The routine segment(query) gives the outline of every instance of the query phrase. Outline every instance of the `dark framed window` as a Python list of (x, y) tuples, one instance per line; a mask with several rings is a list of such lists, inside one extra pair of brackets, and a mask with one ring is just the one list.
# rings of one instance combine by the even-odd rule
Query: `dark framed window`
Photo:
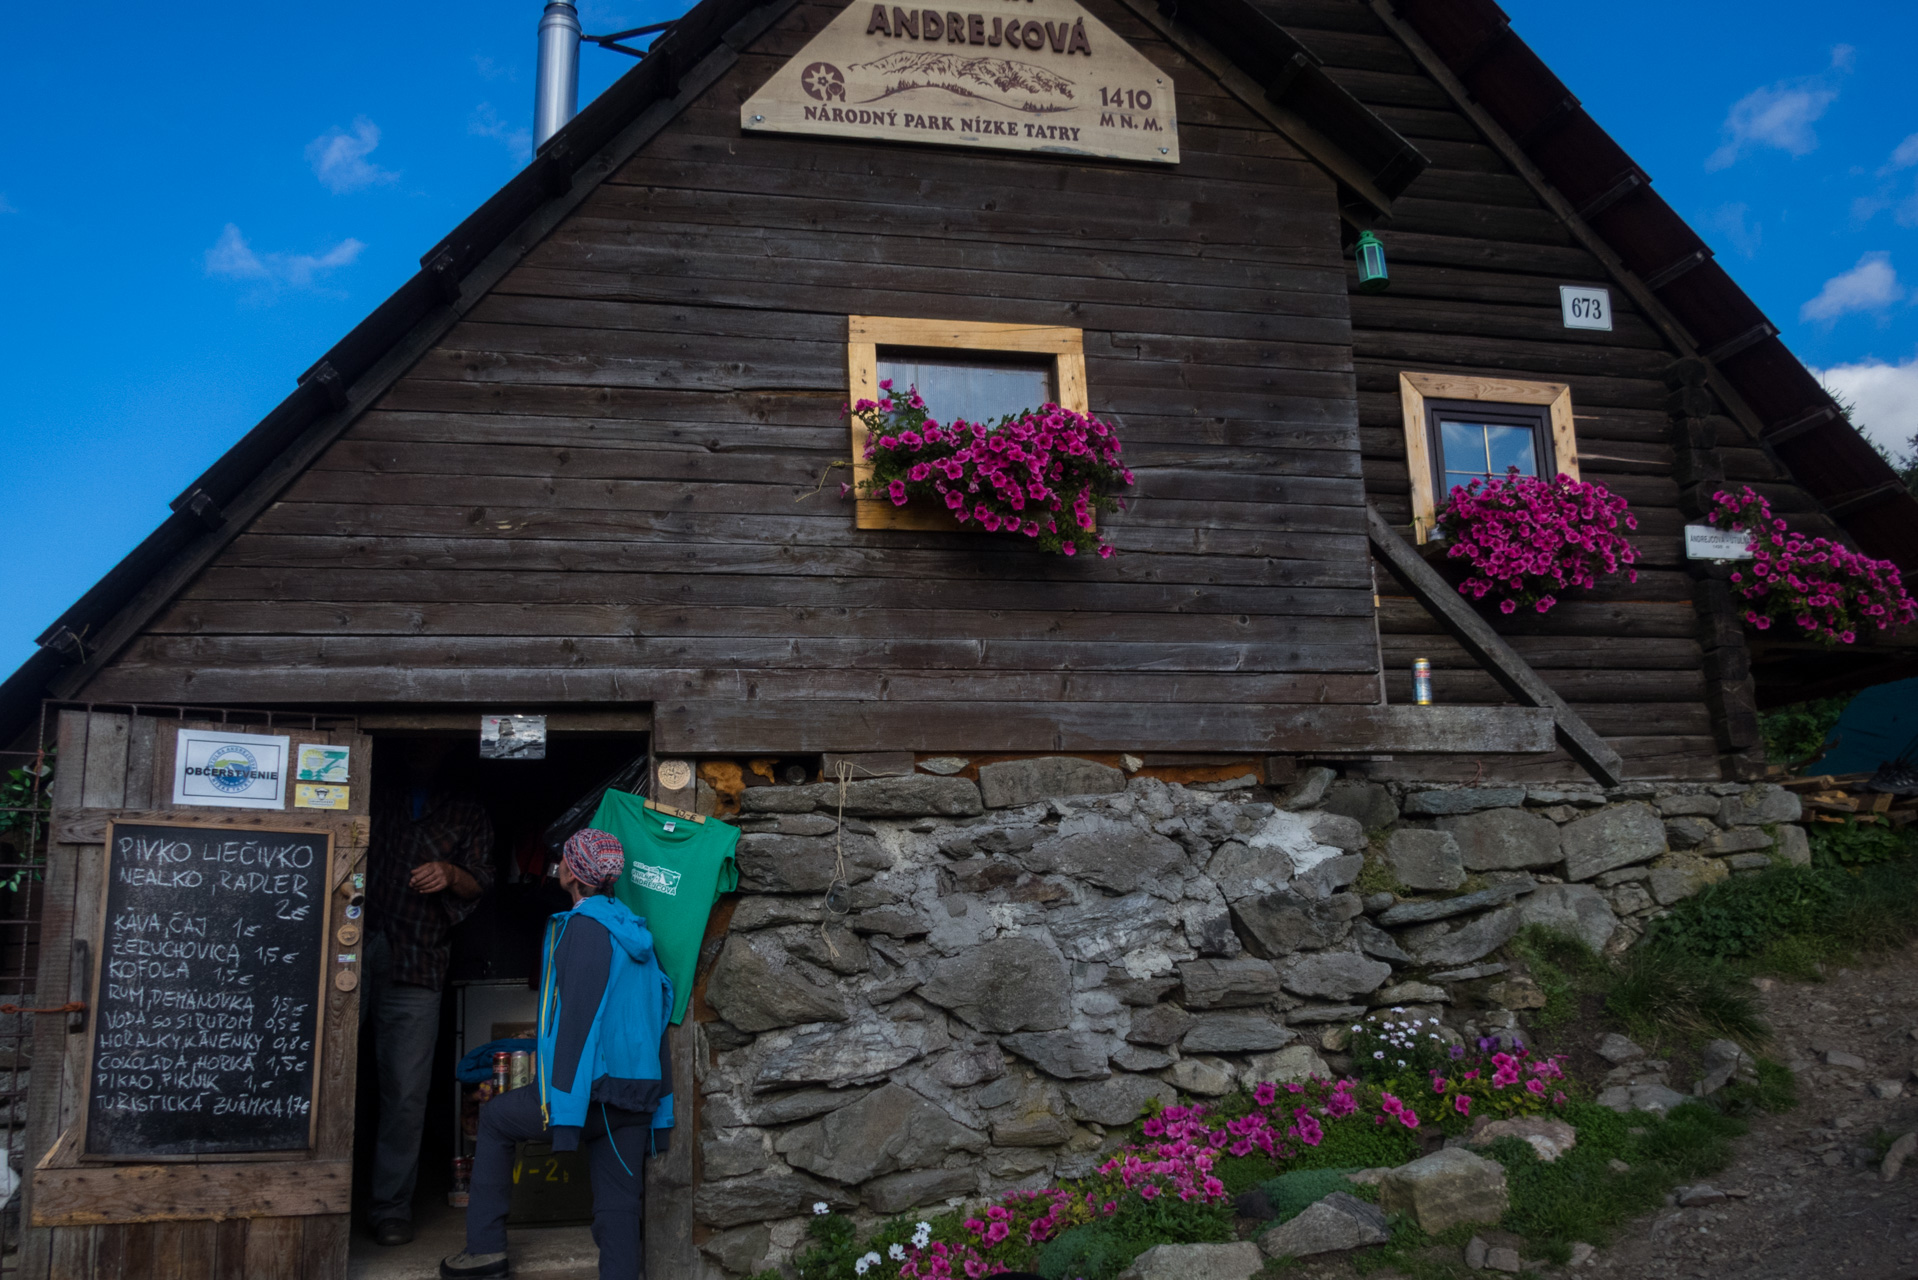
[(1473, 479), (1504, 478), (1514, 466), (1520, 475), (1547, 478), (1557, 473), (1552, 426), (1547, 406), (1469, 401), (1426, 399), (1425, 404), (1428, 445), (1433, 475), (1434, 498), (1441, 504), (1453, 488), (1468, 485)]
[(891, 382), (897, 396), (916, 386), (932, 417), (943, 424), (962, 419), (969, 423), (992, 425), (1005, 418), (1057, 400), (1054, 360), (981, 357), (949, 351), (917, 351), (881, 348), (877, 357), (878, 379)]

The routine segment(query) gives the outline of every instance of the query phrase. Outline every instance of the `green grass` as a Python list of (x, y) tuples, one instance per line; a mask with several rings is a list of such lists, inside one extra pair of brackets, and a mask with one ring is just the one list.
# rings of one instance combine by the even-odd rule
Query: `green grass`
[(1127, 1213), (1069, 1229), (1039, 1249), (1032, 1269), (1048, 1280), (1113, 1280), (1141, 1253), (1161, 1243), (1224, 1243), (1235, 1239), (1231, 1203), (1205, 1207), (1171, 1202), (1158, 1202)]
[(1702, 960), (1725, 963), (1747, 973), (1771, 973), (1799, 979), (1816, 979), (1822, 965), (1901, 947), (1918, 937), (1918, 858), (1910, 857), (1862, 865), (1842, 865), (1831, 855), (1820, 855), (1821, 865), (1779, 868), (1719, 883), (1680, 904), (1650, 932), (1647, 943), (1665, 945)]
[(1547, 1030), (1578, 1017), (1588, 997), (1597, 1000), (1607, 1018), (1635, 1038), (1651, 1041), (1727, 1036), (1753, 1046), (1763, 1043), (1768, 1033), (1757, 1009), (1756, 993), (1747, 976), (1727, 964), (1651, 938), (1614, 959), (1601, 957), (1574, 936), (1531, 925), (1510, 945), (1514, 954), (1525, 962), (1546, 998), (1546, 1005), (1534, 1014), (1534, 1026)]

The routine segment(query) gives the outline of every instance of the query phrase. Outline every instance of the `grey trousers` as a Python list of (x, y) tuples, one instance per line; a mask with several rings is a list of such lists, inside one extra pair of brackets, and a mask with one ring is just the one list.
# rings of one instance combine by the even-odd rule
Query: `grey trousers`
[(374, 1034), (379, 1101), (378, 1130), (368, 1219), (375, 1225), (392, 1220), (411, 1221), (434, 1050), (438, 1037), (441, 991), (390, 981), (390, 950), (385, 936), (375, 933), (365, 938), (364, 983), (361, 1005), (362, 1030), (370, 1023)]
[[(648, 1117), (594, 1105), (590, 1109), (581, 1139), (590, 1170), (593, 1199), (593, 1238), (599, 1251), (599, 1280), (643, 1280), (643, 1157), (649, 1145)], [(470, 1255), (505, 1252), (515, 1142), (545, 1139), (549, 1135), (540, 1110), (537, 1086), (526, 1086), (501, 1094), (481, 1105), (467, 1219), (466, 1250)], [(607, 1120), (616, 1126), (630, 1118), (631, 1124), (608, 1131)]]

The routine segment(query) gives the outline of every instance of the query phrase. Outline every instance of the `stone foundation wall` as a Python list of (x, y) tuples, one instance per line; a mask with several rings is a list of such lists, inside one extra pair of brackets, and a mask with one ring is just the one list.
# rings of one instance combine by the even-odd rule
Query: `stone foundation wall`
[(723, 1274), (746, 1273), (789, 1257), (816, 1202), (880, 1217), (1086, 1173), (1118, 1144), (1149, 1099), (1225, 1094), (1239, 1083), (1342, 1069), (1346, 1028), (1380, 1008), (1437, 1016), (1460, 1034), (1500, 1034), (1538, 994), (1490, 956), (1528, 923), (1555, 925), (1604, 950), (1628, 947), (1653, 917), (1715, 880), (1810, 857), (1796, 796), (1768, 784), (1424, 788), (1340, 779), (1328, 768), (1304, 769), (1289, 787), (1267, 791), (1248, 778), (1182, 787), (1069, 757), (986, 764), (977, 779), (919, 774), (850, 783), (840, 830), (837, 785), (750, 787), (740, 797), (742, 897), (703, 989), (712, 1020), (698, 1022), (701, 1250)]

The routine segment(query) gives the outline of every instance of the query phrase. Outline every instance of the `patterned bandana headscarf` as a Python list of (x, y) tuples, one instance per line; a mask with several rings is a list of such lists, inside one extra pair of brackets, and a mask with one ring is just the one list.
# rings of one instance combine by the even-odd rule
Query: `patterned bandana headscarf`
[(617, 879), (623, 869), (625, 855), (617, 838), (607, 832), (585, 827), (568, 839), (563, 847), (562, 860), (578, 880), (589, 889), (602, 889)]

